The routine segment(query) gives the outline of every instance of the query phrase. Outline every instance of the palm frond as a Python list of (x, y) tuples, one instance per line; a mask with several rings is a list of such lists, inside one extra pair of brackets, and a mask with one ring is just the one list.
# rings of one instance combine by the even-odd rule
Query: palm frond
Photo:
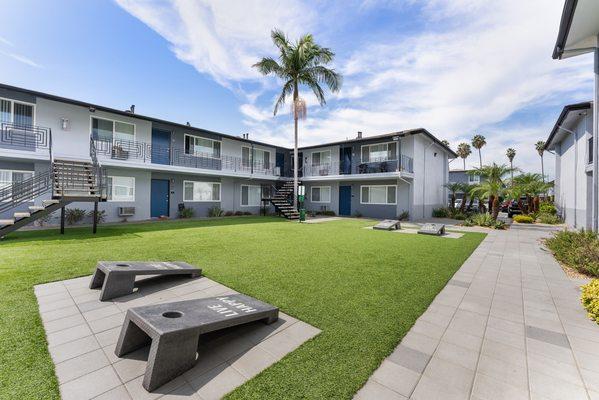
[(258, 69), (258, 71), (264, 75), (274, 74), (279, 77), (283, 77), (284, 73), (284, 69), (281, 67), (277, 61), (269, 57), (267, 56), (252, 66)]
[(313, 76), (309, 74), (302, 74), (299, 78), (300, 83), (304, 84), (310, 88), (313, 92), (320, 104), (322, 106), (326, 104), (326, 100), (324, 94), (324, 92), (317, 79)]
[(290, 78), (283, 86), (282, 92), (281, 93), (276, 101), (274, 110), (273, 115), (276, 115), (280, 107), (285, 104), (286, 98), (293, 93), (294, 86), (294, 82)]
[(271, 32), (271, 38), (276, 47), (280, 50), (281, 54), (287, 54), (291, 51), (289, 41), (284, 33), (280, 30), (275, 28)]
[(317, 82), (326, 84), (329, 89), (333, 92), (338, 92), (342, 84), (342, 76), (333, 69), (330, 69), (323, 66), (318, 65), (307, 69), (304, 73), (311, 75)]

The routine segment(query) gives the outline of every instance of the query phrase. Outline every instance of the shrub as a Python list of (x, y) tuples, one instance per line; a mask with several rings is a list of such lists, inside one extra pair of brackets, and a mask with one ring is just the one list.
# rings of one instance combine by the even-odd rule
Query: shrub
[(50, 223), (52, 219), (52, 213), (50, 213), (46, 215), (37, 219), (36, 222), (37, 225), (41, 227), (46, 225)]
[(588, 231), (566, 231), (557, 232), (552, 238), (546, 239), (546, 245), (553, 253), (556, 259), (566, 265), (573, 268), (582, 273), (598, 277), (599, 275), (599, 240), (596, 233)]
[(224, 216), (229, 217), (234, 215), (234, 212), (232, 211), (226, 211), (224, 214)]
[(354, 215), (356, 218), (360, 218), (362, 217), (362, 213), (358, 211), (357, 210), (354, 214)]
[(179, 212), (179, 217), (182, 218), (192, 218), (194, 215), (194, 211), (192, 208), (184, 207)]
[(401, 212), (397, 218), (398, 220), (403, 221), (408, 220), (409, 218), (409, 212), (405, 210)]
[(336, 215), (334, 211), (330, 210), (325, 210), (324, 212), (323, 210), (321, 214), (325, 216), (334, 216)]
[(593, 320), (599, 324), (599, 279), (594, 279), (589, 283), (582, 286), (582, 290), (581, 301), (588, 313), (588, 317)]
[(553, 214), (544, 213), (540, 213), (538, 217), (537, 218), (538, 222), (546, 224), (558, 224), (562, 223), (562, 221), (557, 215)]
[(254, 215), (250, 212), (248, 211), (244, 211), (246, 212), (243, 212), (243, 215), (249, 216), (247, 215)]
[(519, 223), (524, 223), (529, 224), (534, 222), (534, 220), (533, 216), (527, 215), (516, 215), (513, 217), (513, 221)]
[(468, 217), (467, 216), (466, 214), (459, 211), (460, 210), (456, 210), (452, 212), (451, 211), (450, 217), (457, 220), (464, 220)]
[(243, 212), (241, 211), (235, 211), (234, 215), (237, 216), (242, 216), (243, 214)]
[(557, 210), (553, 203), (547, 202), (542, 202), (539, 206), (539, 212), (540, 214), (544, 214), (557, 215)]
[[(99, 224), (105, 222), (106, 218), (106, 211), (104, 210), (98, 210), (96, 223)], [(93, 223), (94, 213), (94, 212), (95, 211), (92, 210), (88, 211), (87, 216), (91, 218)]]
[(432, 213), (432, 217), (439, 218), (448, 218), (450, 215), (450, 210), (447, 208), (442, 207), (442, 208), (433, 209)]
[(476, 225), (486, 227), (491, 227), (495, 224), (495, 220), (493, 219), (491, 214), (487, 213), (478, 213), (480, 214), (475, 214), (470, 218), (473, 224)]
[(505, 222), (500, 220), (496, 220), (493, 226), (491, 226), (495, 229), (502, 230), (506, 228), (506, 226)]
[(65, 219), (68, 225), (73, 225), (79, 222), (85, 217), (86, 213), (86, 211), (78, 208), (67, 208), (65, 211)]
[(224, 211), (218, 206), (214, 206), (208, 209), (208, 217), (222, 217), (224, 213)]

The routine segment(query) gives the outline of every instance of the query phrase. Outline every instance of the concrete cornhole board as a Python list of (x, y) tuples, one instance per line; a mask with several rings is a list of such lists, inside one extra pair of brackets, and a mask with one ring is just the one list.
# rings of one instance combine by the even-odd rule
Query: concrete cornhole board
[(105, 301), (114, 298), (130, 294), (133, 292), (136, 275), (189, 275), (192, 277), (199, 277), (201, 274), (201, 269), (184, 262), (148, 262), (126, 261), (99, 261), (90, 283), (90, 289), (101, 288), (100, 300)]
[(151, 340), (151, 346), (142, 386), (150, 392), (168, 382), (196, 365), (196, 356), (200, 334), (207, 333), (260, 320), (268, 324), (277, 321), (279, 310), (275, 307), (248, 296), (240, 294), (136, 307), (128, 310), (122, 327), (115, 351), (118, 357), (144, 346)]
[(440, 236), (445, 234), (445, 224), (425, 223), (418, 231), (419, 234), (424, 234), (431, 235)]
[(398, 220), (384, 220), (373, 226), (373, 229), (380, 230), (394, 230), (401, 229), (400, 221)]

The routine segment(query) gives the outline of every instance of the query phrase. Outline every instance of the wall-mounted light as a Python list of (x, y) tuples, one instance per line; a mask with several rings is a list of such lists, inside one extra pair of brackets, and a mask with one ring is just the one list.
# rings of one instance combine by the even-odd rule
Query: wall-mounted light
[(91, 106), (89, 106), (89, 111), (93, 113), (94, 112), (96, 111), (95, 107)]
[(437, 156), (437, 152), (435, 152), (434, 155), (435, 158)]
[(60, 117), (60, 125), (62, 130), (66, 131), (70, 130), (70, 122), (68, 118), (66, 118), (62, 117), (61, 119)]

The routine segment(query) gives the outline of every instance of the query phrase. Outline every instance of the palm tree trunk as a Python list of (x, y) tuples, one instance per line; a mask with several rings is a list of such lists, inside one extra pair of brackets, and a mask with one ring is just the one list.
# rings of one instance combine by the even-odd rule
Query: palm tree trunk
[(511, 177), (511, 182), (510, 186), (513, 187), (513, 173), (514, 175), (513, 167), (513, 161), (510, 160)]
[(464, 213), (465, 209), (466, 202), (467, 198), (467, 196), (466, 192), (463, 193), (462, 202), (460, 206), (460, 212)]
[(543, 183), (545, 183), (544, 166), (544, 162), (543, 157), (541, 154), (541, 159), (542, 175)]
[(479, 160), (480, 168), (482, 168), (482, 161), (481, 150), (480, 148), (478, 149), (479, 155)]
[(466, 169), (465, 160), (467, 158), (463, 158), (463, 169), (465, 170)]
[(297, 210), (298, 202), (298, 169), (299, 163), (298, 140), (298, 114), (296, 109), (297, 105), (298, 93), (298, 87), (296, 81), (294, 89), (293, 101), (294, 123), (294, 180), (293, 201), (293, 205)]
[(451, 199), (452, 209), (455, 210), (455, 201), (456, 199), (455, 192), (452, 192)]
[(492, 211), (492, 215), (495, 220), (498, 218), (499, 210), (499, 197), (497, 196), (495, 196), (493, 200)]

